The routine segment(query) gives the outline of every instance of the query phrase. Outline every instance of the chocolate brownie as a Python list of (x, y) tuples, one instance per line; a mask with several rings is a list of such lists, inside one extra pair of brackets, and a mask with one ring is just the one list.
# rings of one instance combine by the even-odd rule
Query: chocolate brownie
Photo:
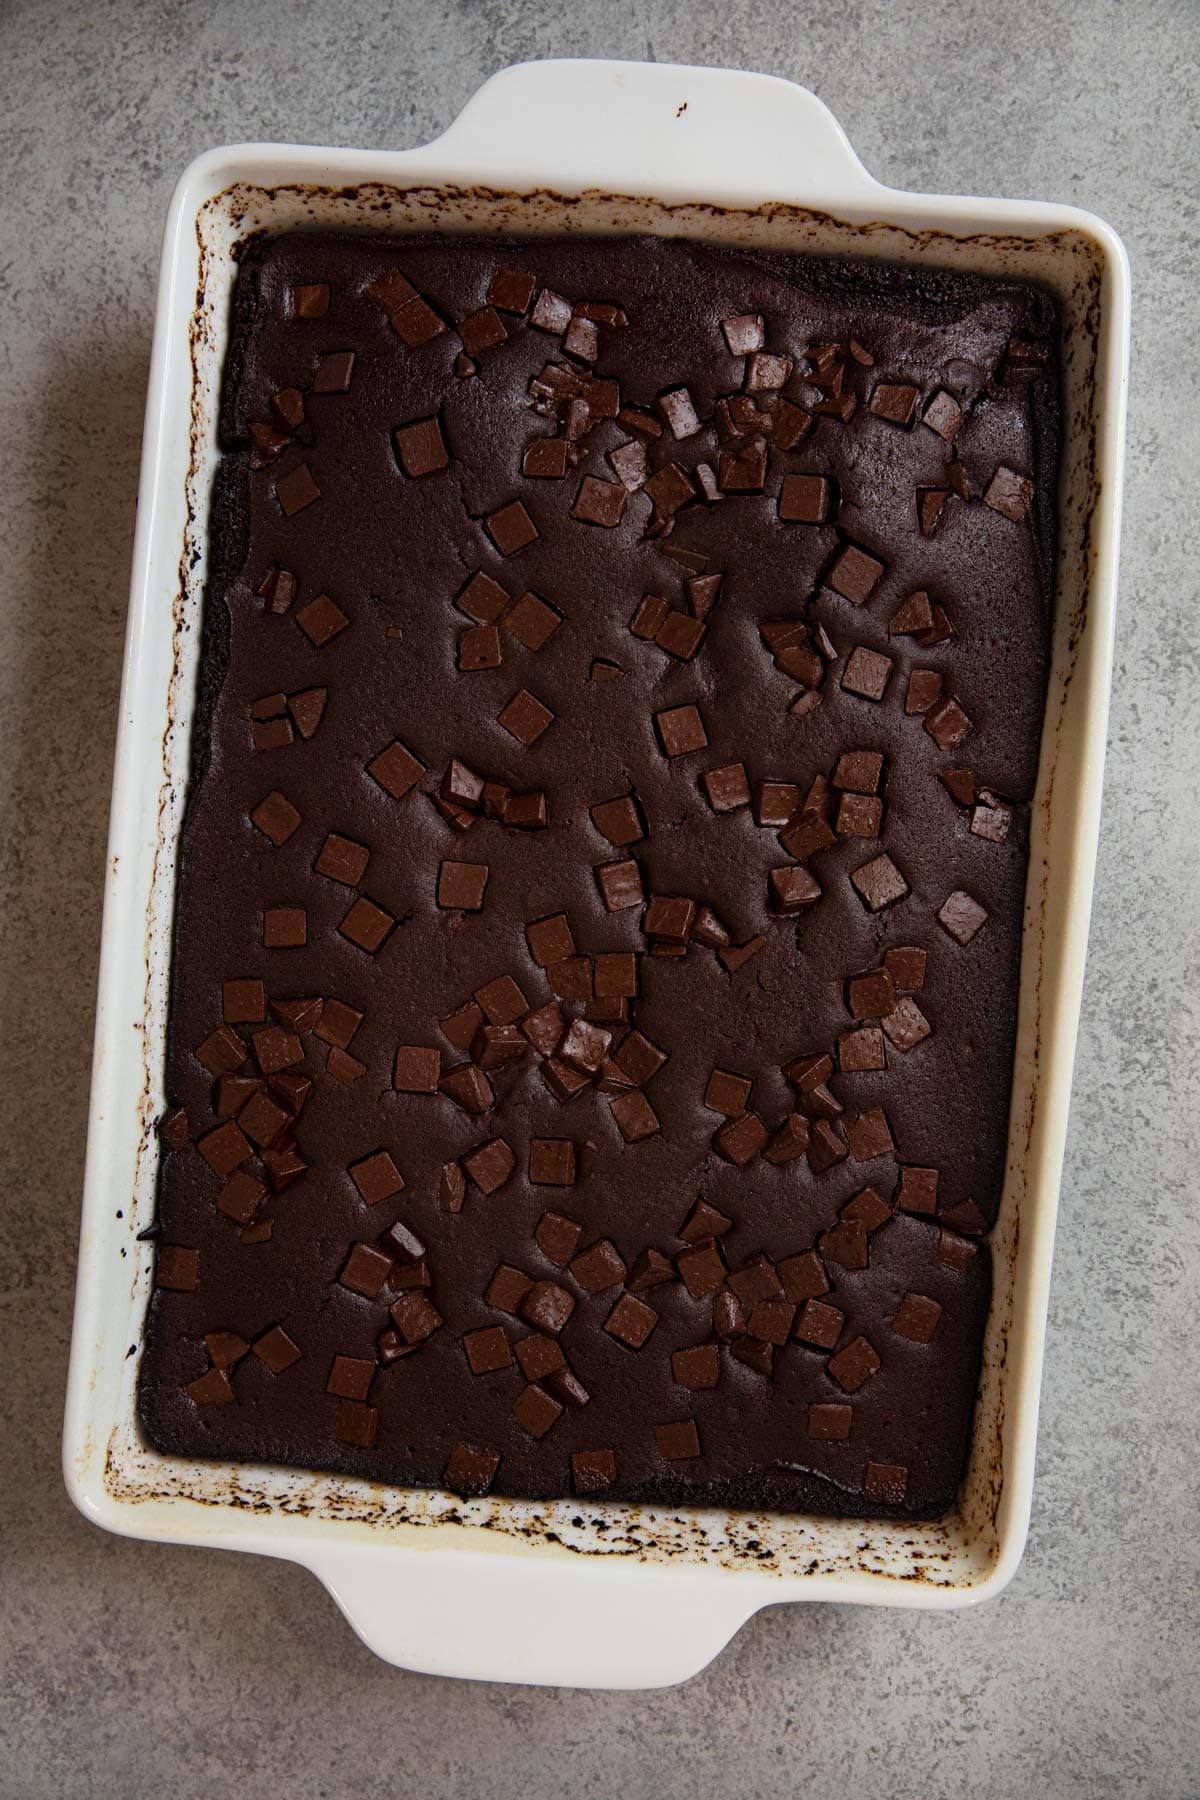
[(653, 239), (520, 239), (296, 235), (253, 243), (236, 280), (188, 806), (181, 843), (166, 1065), (157, 1262), (140, 1383), (141, 1419), (152, 1443), (177, 1454), (281, 1463), (457, 1491), (921, 1517), (952, 1504), (967, 1453), (990, 1287), (988, 1242), (1005, 1168), (1029, 825), (1048, 672), (1059, 439), (1056, 306), (1019, 282)]

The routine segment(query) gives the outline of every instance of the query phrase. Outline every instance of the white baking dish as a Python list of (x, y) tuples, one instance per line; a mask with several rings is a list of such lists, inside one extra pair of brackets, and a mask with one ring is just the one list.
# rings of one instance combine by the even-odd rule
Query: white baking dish
[[(359, 1633), (380, 1655), (417, 1670), (516, 1681), (630, 1687), (675, 1683), (702, 1667), (760, 1605), (802, 1598), (945, 1608), (996, 1594), (1018, 1564), (1027, 1531), (1049, 1273), (1093, 878), (1111, 661), (1128, 345), (1129, 268), (1119, 239), (1092, 215), (1048, 204), (916, 196), (883, 188), (864, 171), (828, 110), (807, 90), (757, 74), (620, 63), (550, 62), (510, 68), (489, 81), (436, 143), (403, 154), (249, 145), (208, 152), (181, 177), (168, 218), (151, 370), (114, 790), (76, 1318), (65, 1431), (66, 1481), (77, 1504), (98, 1524), (127, 1535), (253, 1551), (303, 1562), (326, 1583)], [(250, 231), (312, 225), (518, 233), (647, 231), (782, 248), (841, 252), (1040, 279), (1064, 301), (1067, 444), (1053, 670), (1033, 826), (1016, 1073), (1005, 1192), (994, 1240), (995, 1286), (969, 1473), (958, 1510), (934, 1524), (883, 1523), (631, 1507), (472, 1501), (275, 1468), (192, 1463), (151, 1452), (136, 1428), (135, 1385), (152, 1250), (137, 1237), (153, 1216), (175, 848), (183, 796), (204, 571), (206, 502), (216, 455), (214, 413), (235, 244)]]

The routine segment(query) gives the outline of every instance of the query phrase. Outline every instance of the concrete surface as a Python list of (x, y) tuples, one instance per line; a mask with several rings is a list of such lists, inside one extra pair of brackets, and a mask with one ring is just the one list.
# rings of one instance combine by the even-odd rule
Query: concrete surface
[[(0, 1640), (0, 1794), (20, 1800), (451, 1796), (744, 1797), (1150, 1796), (1200, 1796), (1195, 1296), (1200, 1244), (1197, 1179), (1200, 686), (1196, 516), (1200, 437), (1196, 230), (1199, 11), (1193, 0), (955, 0), (827, 0), (776, 8), (754, 0), (596, 0), (581, 9), (537, 0), (194, 2), (0, 2), (0, 344), (3, 348), (0, 520), (0, 757), (4, 1030), (0, 1034), (0, 1318), (3, 1322)], [(495, 67), (546, 54), (618, 55), (760, 68), (808, 82), (829, 102), (872, 171), (901, 186), (1074, 200), (1113, 221), (1133, 254), (1137, 304), (1122, 606), (1097, 902), (1059, 1234), (1032, 1540), (1023, 1569), (999, 1603), (948, 1617), (800, 1606), (761, 1614), (708, 1673), (674, 1692), (605, 1696), (452, 1684), (390, 1671), (359, 1646), (313, 1578), (264, 1561), (119, 1542), (72, 1513), (58, 1469), (113, 732), (159, 233), (172, 180), (200, 147), (250, 136), (400, 147), (432, 136)]]

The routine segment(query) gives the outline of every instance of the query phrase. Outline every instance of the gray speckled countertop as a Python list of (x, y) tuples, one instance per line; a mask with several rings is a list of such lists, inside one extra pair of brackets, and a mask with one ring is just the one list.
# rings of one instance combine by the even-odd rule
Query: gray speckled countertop
[[(875, 1), (768, 8), (759, 1), (597, 0), (578, 10), (544, 0), (454, 0), (437, 7), (355, 0), (8, 0), (0, 8), (6, 103), (0, 115), (0, 315), (4, 424), (0, 445), (0, 710), (3, 999), (0, 1159), (0, 1411), (9, 1467), (0, 1482), (0, 1796), (21, 1800), (455, 1796), (672, 1800), (677, 1796), (1038, 1797), (1200, 1795), (1196, 1315), (1200, 1085), (1200, 616), (1195, 544), (1200, 461), (1200, 323), (1195, 249), (1200, 20), (1194, 0)], [(639, 1696), (458, 1685), (390, 1670), (359, 1645), (313, 1577), (286, 1564), (117, 1541), (72, 1512), (58, 1469), (113, 735), (160, 228), (173, 179), (199, 148), (245, 137), (401, 147), (435, 135), (486, 75), (506, 63), (549, 54), (613, 55), (757, 68), (806, 81), (830, 104), (871, 171), (897, 186), (1069, 200), (1101, 213), (1124, 235), (1135, 269), (1135, 333), (1121, 608), (1097, 896), (1058, 1237), (1033, 1530), (1024, 1567), (998, 1603), (947, 1615), (797, 1605), (761, 1613), (709, 1670), (684, 1688)]]

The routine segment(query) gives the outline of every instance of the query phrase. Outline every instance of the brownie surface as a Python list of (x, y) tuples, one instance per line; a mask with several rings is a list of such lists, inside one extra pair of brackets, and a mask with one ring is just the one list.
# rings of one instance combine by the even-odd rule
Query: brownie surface
[(170, 1002), (157, 1265), (139, 1388), (143, 1427), (159, 1449), (519, 1496), (611, 1497), (860, 1515), (934, 1515), (952, 1502), (966, 1459), (991, 1280), (986, 1237), (1004, 1178), (1028, 837), (1048, 667), (1058, 454), (1057, 317), (1046, 295), (1019, 284), (647, 239), (520, 240), (295, 235), (253, 245), (239, 270), (226, 381), (191, 786), (181, 848)]

